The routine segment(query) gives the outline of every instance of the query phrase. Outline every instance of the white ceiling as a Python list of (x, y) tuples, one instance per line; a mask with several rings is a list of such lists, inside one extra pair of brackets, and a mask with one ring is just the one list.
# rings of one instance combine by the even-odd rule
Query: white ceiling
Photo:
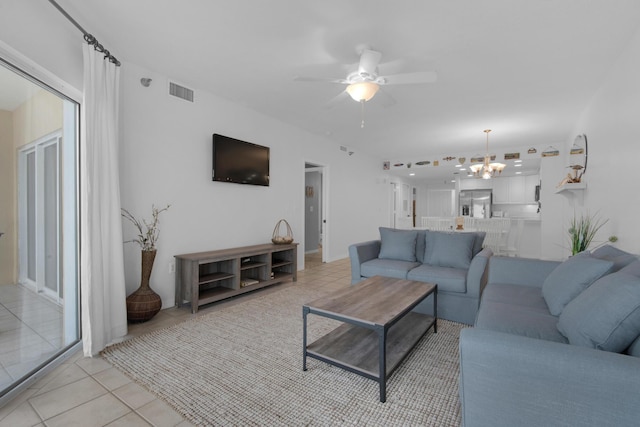
[[(484, 129), (491, 128), (490, 151), (500, 153), (512, 147), (528, 148), (560, 145), (571, 138), (577, 118), (639, 26), (640, 2), (636, 0), (393, 0), (330, 0), (316, 1), (290, 0), (58, 0), (59, 4), (122, 61), (135, 63), (166, 75), (195, 89), (208, 91), (337, 142), (355, 152), (362, 151), (393, 163), (438, 159), (444, 156), (471, 156), (484, 153)], [(339, 84), (296, 82), (294, 76), (345, 77), (349, 68), (358, 62), (357, 46), (365, 45), (382, 53), (380, 74), (435, 70), (439, 79), (433, 84), (383, 87), (396, 101), (396, 105), (384, 108), (379, 95), (365, 105), (365, 126), (362, 130), (360, 104), (348, 99), (331, 109), (324, 104), (345, 89)], [(443, 169), (423, 167), (426, 172)]]

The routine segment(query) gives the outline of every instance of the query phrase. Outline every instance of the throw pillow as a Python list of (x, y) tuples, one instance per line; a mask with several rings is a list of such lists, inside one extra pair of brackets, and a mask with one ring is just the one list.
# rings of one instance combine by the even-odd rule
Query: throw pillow
[(593, 258), (587, 255), (573, 256), (555, 268), (547, 277), (543, 283), (542, 290), (542, 294), (552, 315), (559, 316), (566, 305), (596, 280), (606, 273), (613, 266), (613, 262)]
[(475, 239), (473, 247), (473, 256), (477, 255), (478, 253), (482, 251), (483, 247), (483, 244), (486, 236), (486, 232), (482, 231), (480, 232), (474, 232), (475, 236), (476, 236)]
[(614, 262), (611, 272), (615, 272), (620, 270), (633, 262), (639, 260), (636, 256), (632, 254), (619, 249), (610, 245), (605, 245), (592, 252), (592, 256), (596, 258)]
[(636, 260), (622, 268), (619, 272), (623, 272), (629, 274), (639, 277), (640, 277), (640, 260)]
[(416, 242), (417, 232), (408, 230), (399, 230), (383, 227), (379, 228), (381, 239), (381, 246), (379, 254), (379, 259), (390, 259), (414, 262), (416, 261)]
[(473, 233), (464, 233), (429, 231), (425, 234), (425, 263), (430, 265), (465, 269), (469, 268), (473, 255), (473, 246), (477, 236)]
[(628, 348), (640, 334), (640, 278), (623, 272), (608, 274), (598, 280), (567, 305), (560, 316), (557, 328), (568, 339), (571, 344), (615, 352), (621, 352)]

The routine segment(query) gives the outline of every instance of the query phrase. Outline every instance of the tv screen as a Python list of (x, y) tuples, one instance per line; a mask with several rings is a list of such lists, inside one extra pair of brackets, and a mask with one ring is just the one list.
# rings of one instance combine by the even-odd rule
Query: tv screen
[(269, 158), (270, 154), (269, 147), (262, 146), (228, 137), (218, 134), (213, 134), (213, 164), (212, 177), (213, 181), (269, 186)]

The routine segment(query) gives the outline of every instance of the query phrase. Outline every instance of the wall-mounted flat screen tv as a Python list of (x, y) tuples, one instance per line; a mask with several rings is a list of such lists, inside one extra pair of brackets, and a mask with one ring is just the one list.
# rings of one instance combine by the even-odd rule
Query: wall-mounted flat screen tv
[(269, 186), (269, 171), (270, 149), (267, 147), (239, 140), (218, 134), (213, 134), (213, 156), (212, 181)]

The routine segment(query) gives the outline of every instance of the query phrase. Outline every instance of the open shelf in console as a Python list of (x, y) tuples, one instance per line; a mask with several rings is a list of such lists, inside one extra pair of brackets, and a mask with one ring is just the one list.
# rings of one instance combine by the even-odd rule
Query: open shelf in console
[(181, 306), (185, 301), (190, 303), (193, 313), (197, 312), (199, 306), (265, 287), (288, 280), (297, 281), (297, 243), (280, 245), (267, 244), (188, 254), (176, 255), (176, 305)]
[(274, 252), (271, 255), (271, 278), (285, 278), (293, 273), (295, 265), (295, 260), (292, 256), (292, 253), (289, 251), (284, 250), (280, 251)]

